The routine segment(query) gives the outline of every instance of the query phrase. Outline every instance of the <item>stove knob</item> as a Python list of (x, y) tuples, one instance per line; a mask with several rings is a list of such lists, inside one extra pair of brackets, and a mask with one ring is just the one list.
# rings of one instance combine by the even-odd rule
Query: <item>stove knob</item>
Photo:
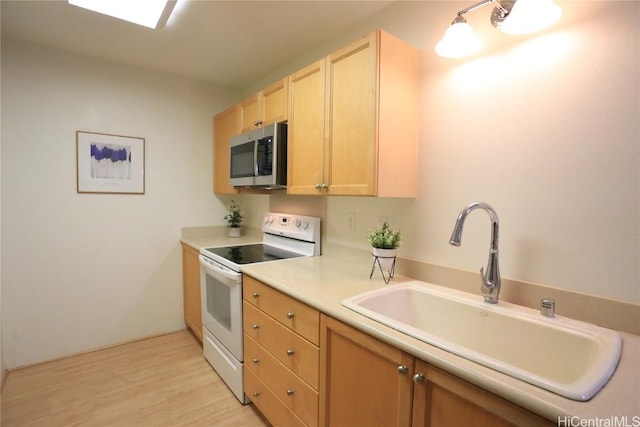
[(304, 221), (303, 226), (303, 230), (307, 230), (309, 227), (309, 223), (306, 221)]
[(299, 219), (296, 219), (295, 222), (296, 228), (300, 228), (302, 223), (303, 222)]

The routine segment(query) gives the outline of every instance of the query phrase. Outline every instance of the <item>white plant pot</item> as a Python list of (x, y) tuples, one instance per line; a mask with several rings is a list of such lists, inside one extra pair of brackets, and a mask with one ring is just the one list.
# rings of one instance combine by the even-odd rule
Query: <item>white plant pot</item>
[(380, 264), (382, 271), (393, 273), (392, 272), (397, 253), (397, 249), (390, 249), (372, 248), (373, 255), (377, 260)]
[(240, 237), (242, 232), (242, 228), (240, 227), (229, 227), (228, 230), (228, 236), (231, 237)]

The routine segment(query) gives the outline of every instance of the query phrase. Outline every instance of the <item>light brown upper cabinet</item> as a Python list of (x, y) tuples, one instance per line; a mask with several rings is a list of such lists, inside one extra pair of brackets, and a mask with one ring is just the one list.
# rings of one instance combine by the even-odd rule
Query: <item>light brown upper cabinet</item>
[(230, 170), (230, 142), (231, 138), (245, 131), (271, 123), (287, 120), (288, 104), (288, 78), (284, 78), (266, 88), (255, 95), (243, 101), (228, 108), (214, 117), (214, 179), (213, 186), (215, 194), (232, 194), (237, 193), (260, 194), (268, 193), (267, 190), (248, 188), (235, 188), (229, 184)]
[(237, 104), (214, 116), (214, 172), (213, 185), (214, 193), (219, 194), (230, 194), (237, 193), (236, 189), (230, 185), (229, 179), (230, 175), (230, 138), (240, 133), (240, 106)]
[[(420, 63), (419, 53), (415, 48), (387, 33), (378, 30), (298, 72), (290, 77), (289, 163), (288, 194), (356, 195), (390, 197), (415, 197), (417, 189), (417, 158), (418, 102)], [(319, 95), (324, 88), (324, 99)]]
[(288, 159), (287, 193), (292, 194), (321, 194), (317, 186), (325, 181), (324, 174), (324, 161), (328, 146), (325, 142), (325, 109), (326, 59), (322, 59), (291, 75), (289, 81), (290, 110), (288, 132)]
[(270, 123), (286, 121), (288, 117), (288, 78), (283, 78), (254, 95), (244, 100), (240, 104), (241, 133)]

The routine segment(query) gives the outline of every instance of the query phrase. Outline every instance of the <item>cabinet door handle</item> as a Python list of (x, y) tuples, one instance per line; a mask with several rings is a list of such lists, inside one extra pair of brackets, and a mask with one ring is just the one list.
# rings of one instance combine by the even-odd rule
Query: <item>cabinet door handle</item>
[(423, 383), (425, 380), (425, 376), (421, 373), (416, 373), (413, 377), (413, 382), (417, 384)]
[(259, 329), (260, 327), (260, 325), (258, 324), (252, 324), (252, 328), (255, 330)]
[(260, 361), (260, 359), (256, 358), (254, 358), (253, 361), (254, 364), (258, 364)]
[(287, 389), (286, 393), (287, 393), (288, 396), (290, 396), (294, 394), (294, 390), (292, 389)]
[(316, 188), (314, 189), (320, 190), (322, 188), (322, 184), (318, 183), (316, 183), (314, 187)]
[(293, 319), (295, 315), (295, 313), (293, 312), (287, 312), (286, 316), (288, 320), (289, 319)]
[(253, 292), (252, 296), (254, 297), (252, 298), (258, 298), (260, 296), (259, 292)]
[(408, 369), (407, 366), (403, 365), (399, 365), (397, 368), (397, 372), (401, 375), (405, 375), (408, 373)]
[(253, 396), (257, 397), (258, 395), (259, 397), (260, 393), (259, 391), (255, 391), (254, 393), (253, 391)]
[(256, 127), (261, 125), (262, 124), (262, 120), (255, 120), (254, 122), (254, 126), (256, 126)]
[(289, 356), (293, 356), (294, 354), (294, 350), (292, 349), (287, 349), (286, 353), (288, 357)]

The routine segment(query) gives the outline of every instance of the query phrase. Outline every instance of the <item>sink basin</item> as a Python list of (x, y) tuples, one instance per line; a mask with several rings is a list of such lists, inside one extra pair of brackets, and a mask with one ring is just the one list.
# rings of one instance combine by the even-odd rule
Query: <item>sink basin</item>
[(582, 401), (589, 400), (604, 386), (614, 371), (620, 358), (621, 338), (616, 332), (594, 325), (562, 317), (546, 318), (536, 310), (504, 302), (495, 305), (484, 303), (480, 296), (418, 281), (412, 281), (375, 290), (344, 300), (343, 305), (363, 315), (408, 335), (475, 362), (568, 398)]

